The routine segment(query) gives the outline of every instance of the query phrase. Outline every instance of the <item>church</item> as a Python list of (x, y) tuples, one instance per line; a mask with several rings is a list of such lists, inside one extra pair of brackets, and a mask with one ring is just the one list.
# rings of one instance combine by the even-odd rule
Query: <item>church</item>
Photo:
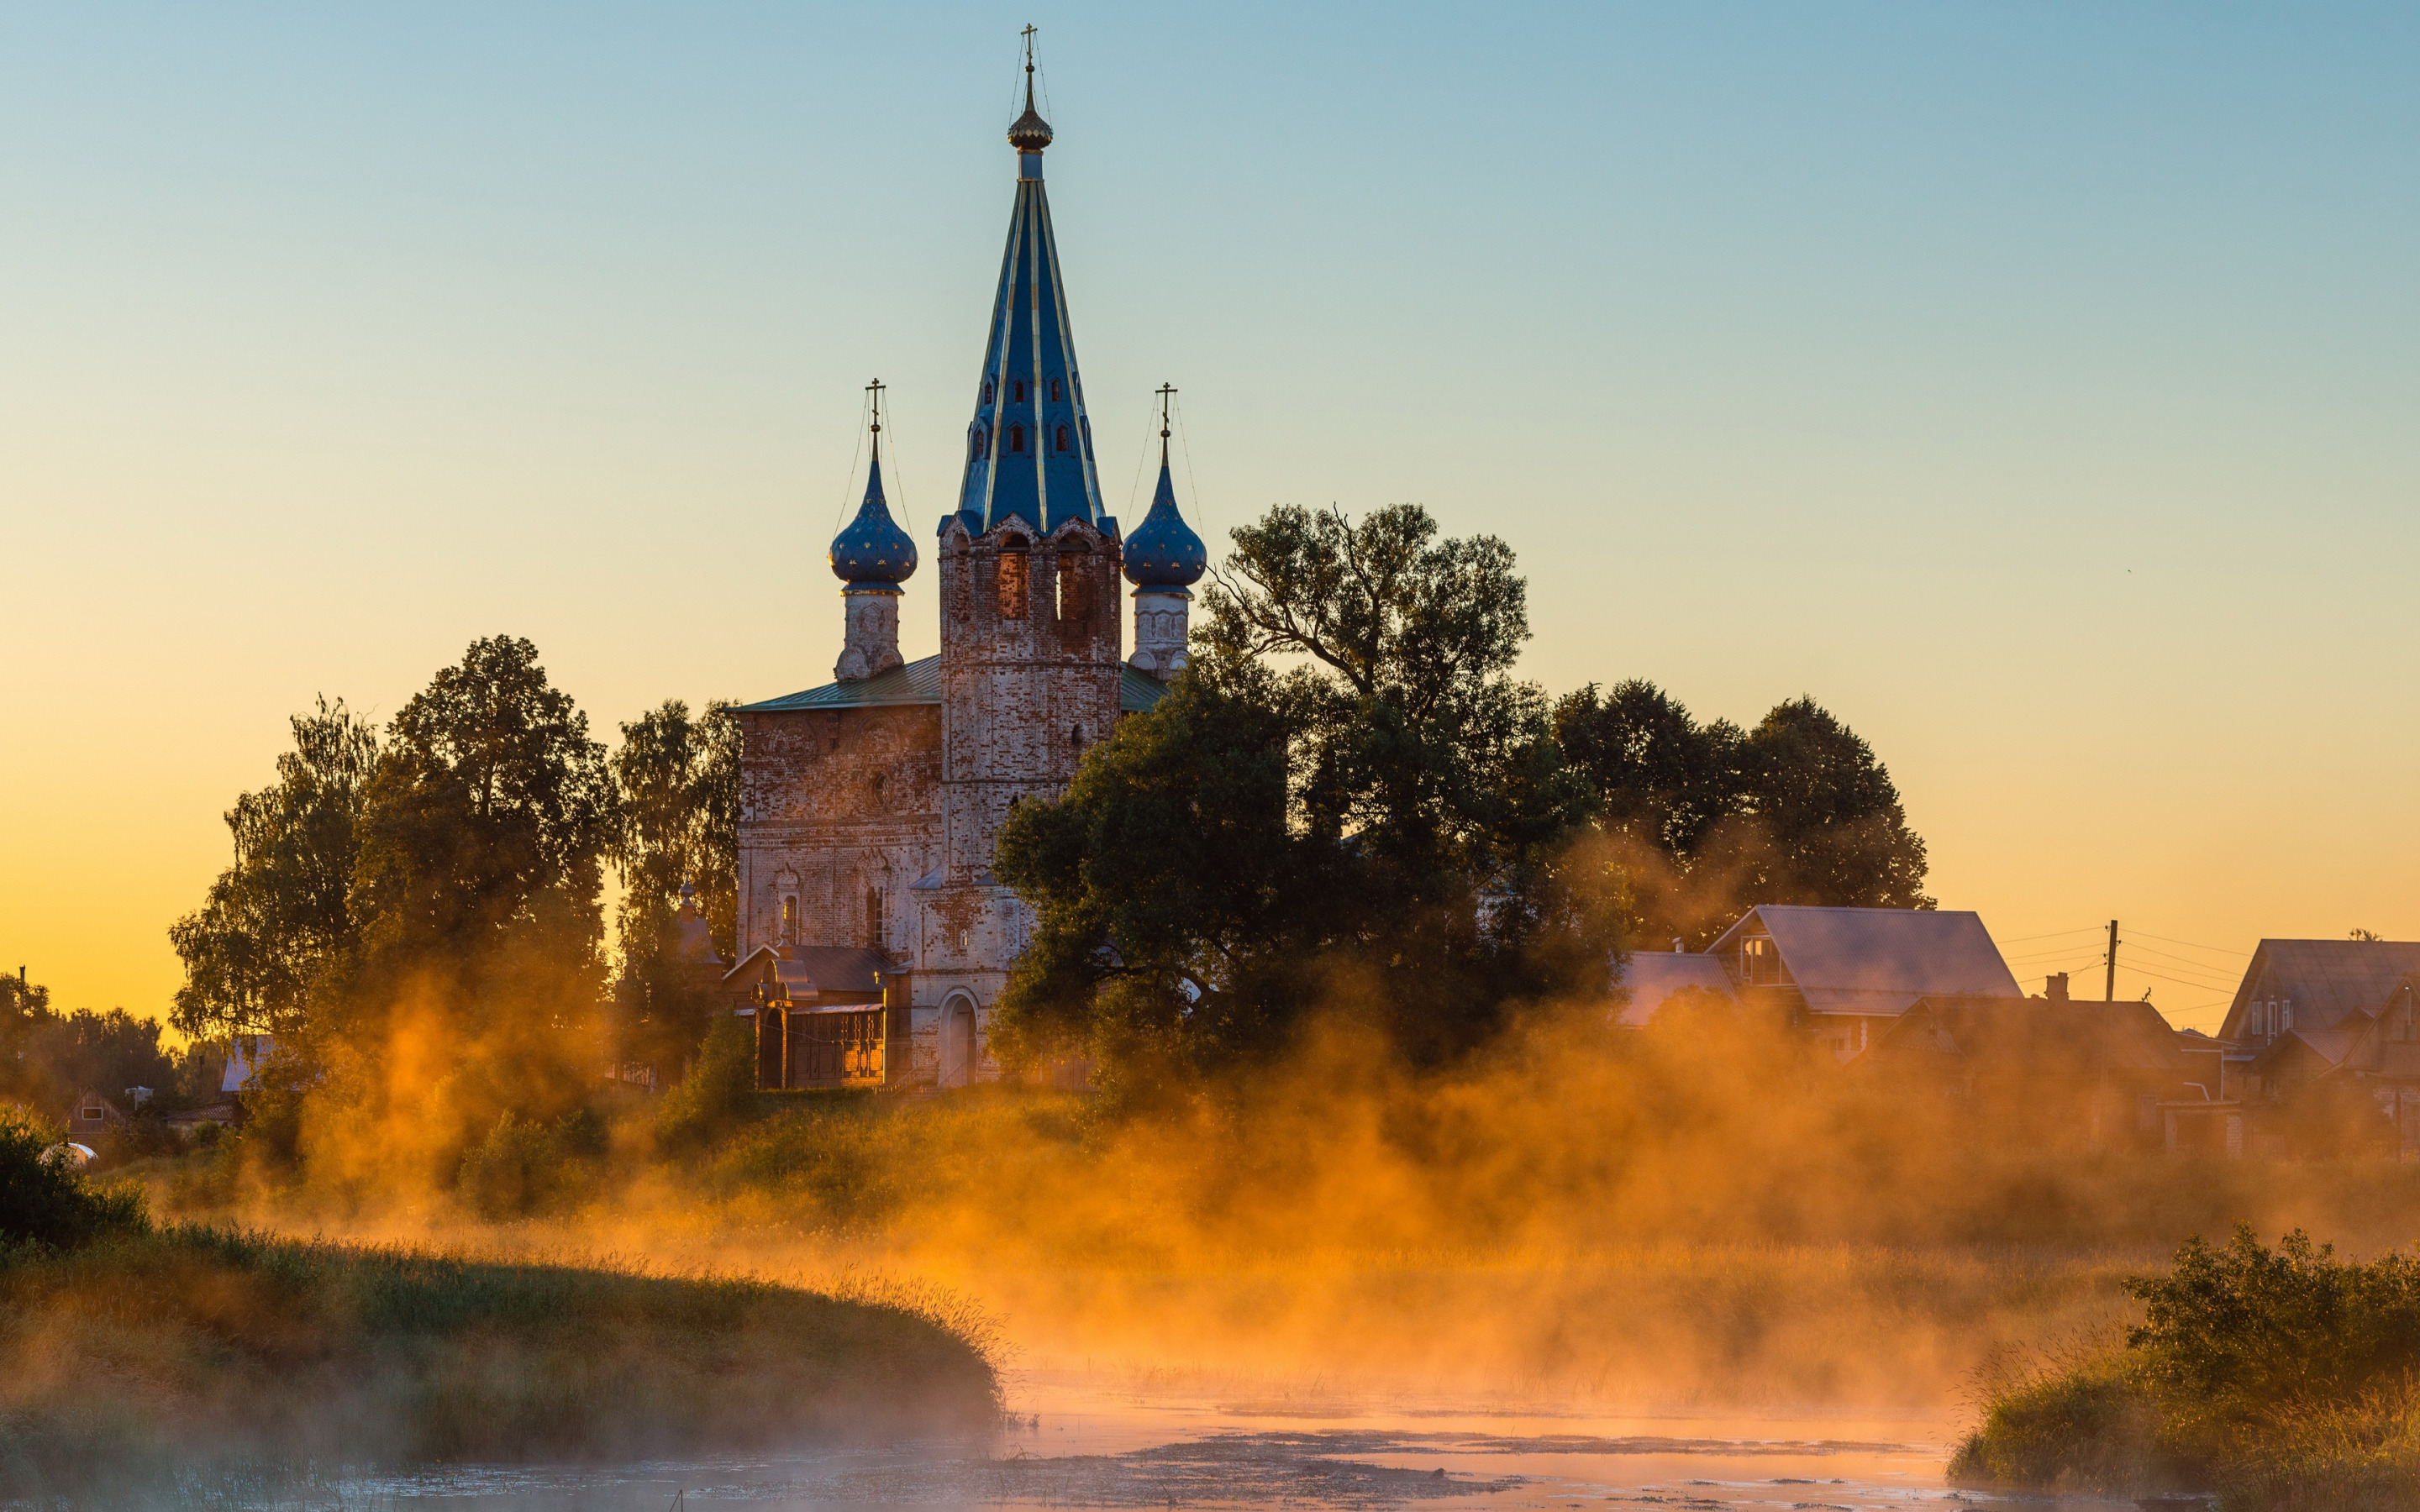
[[(933, 540), (940, 653), (904, 663), (897, 636), (906, 588), (922, 563), (918, 543), (892, 517), (881, 482), (879, 388), (864, 502), (830, 548), (846, 639), (830, 684), (737, 707), (743, 748), (737, 856), (737, 964), (724, 980), (730, 991), (752, 995), (761, 1087), (965, 1086), (999, 1075), (988, 1047), (991, 1017), (1012, 964), (1031, 935), (1032, 912), (991, 871), (997, 837), (1017, 803), (1057, 798), (1120, 716), (1152, 707), (1185, 663), (1190, 589), (1206, 569), (1205, 547), (1176, 511), (1163, 420), (1161, 470), (1152, 508), (1130, 535), (1105, 510), (1042, 172), (1052, 131), (1035, 109), (1030, 55), (1023, 114), (1007, 131), (1018, 169), (1006, 247), (973, 400), (958, 507), (939, 519)], [(1135, 649), (1123, 652), (1120, 577), (1133, 586)]]

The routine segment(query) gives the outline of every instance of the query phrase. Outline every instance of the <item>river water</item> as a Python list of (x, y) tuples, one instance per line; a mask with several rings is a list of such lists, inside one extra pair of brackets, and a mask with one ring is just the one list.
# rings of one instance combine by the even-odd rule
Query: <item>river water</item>
[[(1525, 1508), (1559, 1512), (1716, 1512), (1720, 1509), (1922, 1509), (2054, 1504), (1953, 1490), (1944, 1481), (1951, 1423), (1842, 1415), (1761, 1418), (1601, 1415), (1414, 1396), (1375, 1400), (1292, 1392), (1280, 1399), (1106, 1383), (1079, 1373), (1027, 1372), (1010, 1381), (1014, 1426), (991, 1439), (911, 1441), (882, 1447), (576, 1468), (464, 1467), (348, 1481), (337, 1500), (347, 1506), (485, 1512), (640, 1512), (730, 1505), (770, 1508), (1049, 1507)], [(2071, 1499), (2062, 1507), (2132, 1510), (2132, 1504)]]

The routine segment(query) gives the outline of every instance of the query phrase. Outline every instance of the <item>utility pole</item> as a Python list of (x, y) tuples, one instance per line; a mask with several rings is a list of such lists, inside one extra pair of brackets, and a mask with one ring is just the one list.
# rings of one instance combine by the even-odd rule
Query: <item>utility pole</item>
[(2108, 928), (2108, 944), (2106, 959), (2106, 975), (2104, 992), (2104, 1001), (2114, 1003), (2115, 969), (2117, 951), (2119, 943), (2118, 919), (2111, 919)]

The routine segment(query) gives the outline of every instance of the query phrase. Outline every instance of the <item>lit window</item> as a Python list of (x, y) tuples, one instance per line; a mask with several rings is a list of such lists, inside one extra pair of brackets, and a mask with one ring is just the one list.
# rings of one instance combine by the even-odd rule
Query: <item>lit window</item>
[(799, 899), (795, 896), (784, 895), (781, 902), (781, 925), (778, 944), (790, 945), (797, 942), (799, 919)]

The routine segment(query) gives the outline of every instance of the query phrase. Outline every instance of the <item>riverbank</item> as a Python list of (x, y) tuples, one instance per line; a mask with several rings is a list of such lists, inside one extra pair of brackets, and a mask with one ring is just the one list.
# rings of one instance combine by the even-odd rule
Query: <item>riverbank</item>
[(14, 1497), (91, 1490), (98, 1482), (156, 1480), (196, 1464), (302, 1459), (356, 1463), (627, 1458), (923, 1431), (980, 1431), (998, 1418), (998, 1377), (974, 1329), (907, 1304), (826, 1295), (758, 1282), (533, 1262), (475, 1261), (419, 1250), (282, 1240), (196, 1225), (111, 1235), (66, 1251), (20, 1247), (0, 1269), (0, 1474)]

